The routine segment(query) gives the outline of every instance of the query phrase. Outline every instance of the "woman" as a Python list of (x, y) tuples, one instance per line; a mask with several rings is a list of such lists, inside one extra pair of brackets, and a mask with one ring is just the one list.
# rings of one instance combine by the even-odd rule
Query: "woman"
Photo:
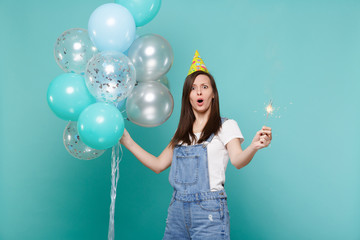
[(218, 94), (214, 79), (207, 70), (196, 50), (192, 66), (184, 83), (180, 121), (176, 132), (170, 143), (158, 157), (147, 152), (134, 142), (126, 129), (120, 141), (139, 160), (146, 166), (158, 174), (171, 166), (169, 178), (170, 183), (175, 190), (169, 207), (164, 239), (230, 239), (229, 214), (227, 206), (227, 197), (224, 189), (226, 165), (230, 156), (231, 163), (238, 169), (247, 165), (259, 149), (266, 147), (270, 144), (272, 137), (271, 128), (265, 126), (257, 132), (250, 146), (243, 151), (240, 145), (244, 140), (237, 123), (233, 120), (229, 120), (220, 117)]

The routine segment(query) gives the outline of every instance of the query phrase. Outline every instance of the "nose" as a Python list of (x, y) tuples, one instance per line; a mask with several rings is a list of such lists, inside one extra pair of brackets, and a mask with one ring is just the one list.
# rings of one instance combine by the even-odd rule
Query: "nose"
[(201, 88), (199, 88), (197, 92), (197, 95), (201, 95), (202, 93), (201, 92)]

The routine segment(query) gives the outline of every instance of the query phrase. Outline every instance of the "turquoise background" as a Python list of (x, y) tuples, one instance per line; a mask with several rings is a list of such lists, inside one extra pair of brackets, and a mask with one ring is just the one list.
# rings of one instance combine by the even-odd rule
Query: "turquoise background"
[[(228, 164), (226, 186), (231, 219), (231, 239), (345, 239), (349, 240), (360, 239), (360, 140), (359, 135), (360, 103), (360, 1), (282, 1), (188, 0), (176, 1), (164, 0), (157, 16), (152, 22), (137, 30), (138, 34), (157, 33), (166, 38), (173, 47), (175, 59), (168, 76), (175, 102), (174, 112), (166, 124), (153, 128), (142, 128), (126, 121), (126, 127), (137, 143), (157, 156), (168, 143), (177, 126), (180, 109), (182, 85), (194, 53), (198, 49), (207, 66), (215, 77), (219, 90), (222, 115), (237, 120), (245, 139), (243, 150), (249, 145), (255, 133), (265, 124), (273, 128), (273, 139), (271, 147), (259, 151), (249, 165), (239, 170)], [(110, 149), (99, 159), (83, 161), (71, 157), (63, 146), (62, 136), (66, 123), (52, 113), (46, 102), (46, 91), (51, 80), (62, 73), (53, 56), (53, 47), (57, 37), (65, 30), (77, 27), (87, 28), (87, 22), (92, 11), (106, 1), (69, 1), (20, 1), (0, 0), (1, 47), (0, 68), (1, 93), (0, 206), (0, 239), (107, 239), (110, 198)], [(165, 221), (172, 190), (168, 182), (169, 169), (158, 175), (145, 167), (126, 150), (121, 164), (115, 218), (115, 239), (161, 239), (165, 228)], [(264, 106), (272, 98), (277, 111), (266, 121)]]

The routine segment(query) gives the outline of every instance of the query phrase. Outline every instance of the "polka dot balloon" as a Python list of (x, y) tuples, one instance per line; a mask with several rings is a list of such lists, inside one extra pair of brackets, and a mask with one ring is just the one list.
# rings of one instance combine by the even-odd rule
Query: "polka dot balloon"
[(67, 125), (64, 131), (63, 136), (63, 140), (65, 147), (67, 150), (73, 157), (84, 160), (89, 160), (94, 159), (101, 156), (105, 151), (106, 150), (97, 150), (90, 147), (86, 145), (81, 141), (77, 128), (77, 122), (73, 121), (70, 121)]

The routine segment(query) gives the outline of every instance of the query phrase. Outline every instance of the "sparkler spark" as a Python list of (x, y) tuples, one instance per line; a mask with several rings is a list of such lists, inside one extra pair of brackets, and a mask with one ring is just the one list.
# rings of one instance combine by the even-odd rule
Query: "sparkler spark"
[(267, 105), (265, 109), (267, 113), (267, 115), (266, 120), (268, 117), (270, 113), (271, 115), (274, 110), (272, 105), (272, 101), (271, 99), (268, 105)]

